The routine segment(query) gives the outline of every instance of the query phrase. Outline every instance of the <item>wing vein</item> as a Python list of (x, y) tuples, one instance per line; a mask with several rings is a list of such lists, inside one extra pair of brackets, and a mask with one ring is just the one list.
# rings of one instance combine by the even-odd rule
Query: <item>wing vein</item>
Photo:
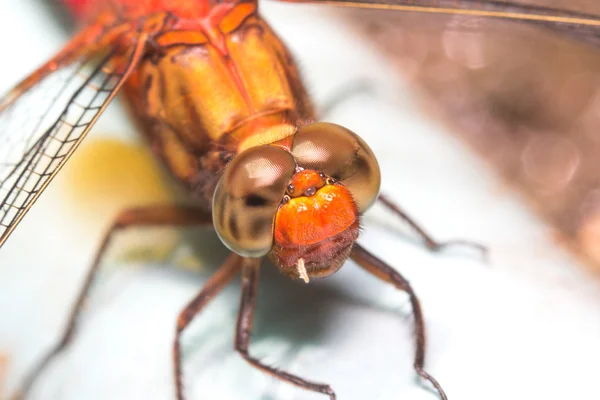
[[(75, 150), (135, 67), (143, 54), (147, 35), (143, 34), (137, 37), (126, 53), (120, 52), (120, 48), (116, 43), (108, 47), (99, 59), (98, 54), (83, 53), (84, 57), (63, 69), (47, 76), (36, 87), (44, 85), (47, 80), (60, 82), (58, 90), (54, 95), (47, 96), (44, 108), (30, 104), (36, 93), (24, 92), (5, 109), (0, 111), (0, 138), (4, 137), (8, 143), (9, 152), (0, 152), (0, 193), (0, 247), (34, 202)], [(28, 112), (28, 107), (43, 110), (39, 116), (32, 119)], [(13, 137), (20, 126), (15, 121), (25, 127), (19, 137)], [(60, 72), (66, 71), (66, 77), (62, 83)]]

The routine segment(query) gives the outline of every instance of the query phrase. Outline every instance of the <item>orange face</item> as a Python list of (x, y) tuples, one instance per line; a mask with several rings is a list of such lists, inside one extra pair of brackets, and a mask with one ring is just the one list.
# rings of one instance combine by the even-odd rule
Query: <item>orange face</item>
[[(275, 217), (274, 245), (270, 255), (282, 271), (293, 277), (319, 277), (326, 276), (338, 270), (346, 259), (352, 245), (358, 236), (359, 218), (358, 209), (349, 190), (341, 184), (337, 184), (324, 174), (313, 170), (303, 170), (296, 173), (288, 186), (286, 196)], [(306, 276), (298, 266), (300, 258), (306, 271)]]

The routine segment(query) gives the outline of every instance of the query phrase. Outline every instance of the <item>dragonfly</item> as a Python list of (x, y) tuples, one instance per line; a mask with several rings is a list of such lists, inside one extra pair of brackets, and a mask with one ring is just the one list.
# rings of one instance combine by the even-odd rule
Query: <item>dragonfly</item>
[[(448, 399), (442, 385), (425, 370), (425, 323), (419, 300), (410, 283), (396, 270), (357, 243), (362, 215), (377, 201), (414, 228), (431, 251), (458, 244), (477, 245), (460, 240), (437, 242), (393, 201), (380, 193), (381, 173), (373, 152), (359, 135), (339, 125), (319, 121), (290, 52), (260, 15), (256, 0), (210, 2), (204, 1), (131, 0), (91, 1), (65, 0), (84, 27), (59, 52), (0, 99), (0, 245), (4, 243), (118, 93), (123, 95), (153, 151), (194, 200), (193, 205), (166, 205), (124, 210), (108, 230), (92, 264), (61, 339), (30, 371), (14, 398), (25, 398), (47, 366), (73, 339), (85, 299), (115, 233), (136, 226), (212, 226), (231, 254), (178, 316), (173, 344), (173, 365), (176, 399), (183, 400), (181, 334), (202, 310), (237, 274), (242, 276), (241, 301), (235, 332), (235, 350), (252, 366), (283, 381), (336, 399), (332, 387), (270, 366), (250, 354), (250, 342), (261, 261), (267, 257), (285, 276), (307, 282), (336, 273), (349, 258), (372, 275), (408, 294), (415, 326), (415, 373), (433, 386), (441, 399)], [(594, 44), (600, 20), (592, 15), (507, 2), (459, 1), (314, 1), (303, 2), (362, 8), (467, 15), (517, 20)]]

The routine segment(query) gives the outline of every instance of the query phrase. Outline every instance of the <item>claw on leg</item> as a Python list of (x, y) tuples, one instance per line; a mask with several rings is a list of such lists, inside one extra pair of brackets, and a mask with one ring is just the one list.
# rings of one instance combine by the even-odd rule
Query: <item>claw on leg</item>
[(407, 223), (417, 234), (421, 238), (428, 249), (434, 252), (440, 251), (448, 247), (463, 246), (472, 248), (481, 253), (482, 258), (486, 263), (488, 260), (488, 255), (489, 251), (487, 247), (479, 243), (467, 240), (460, 239), (441, 242), (436, 241), (429, 233), (417, 223), (405, 212), (396, 204), (386, 197), (385, 195), (381, 194), (377, 200), (394, 214)]
[(351, 257), (357, 264), (376, 277), (384, 281), (392, 284), (398, 289), (407, 293), (411, 303), (415, 327), (415, 339), (416, 345), (414, 367), (417, 374), (422, 378), (430, 382), (435, 388), (441, 400), (447, 400), (447, 396), (438, 381), (424, 370), (426, 342), (425, 328), (424, 319), (420, 303), (411, 285), (402, 275), (359, 245), (355, 244), (351, 253)]

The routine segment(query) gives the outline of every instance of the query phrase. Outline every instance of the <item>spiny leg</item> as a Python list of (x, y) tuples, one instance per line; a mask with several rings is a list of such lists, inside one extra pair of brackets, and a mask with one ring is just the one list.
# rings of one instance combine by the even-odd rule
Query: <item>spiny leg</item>
[(278, 369), (266, 365), (259, 360), (249, 354), (249, 348), (253, 322), (253, 317), (257, 290), (259, 271), (259, 260), (246, 258), (244, 262), (242, 273), (242, 292), (236, 328), (235, 344), (235, 348), (242, 356), (247, 361), (253, 366), (283, 381), (288, 382), (304, 389), (328, 395), (331, 400), (336, 400), (336, 395), (329, 385), (316, 383), (312, 382)]
[(48, 364), (70, 343), (74, 335), (78, 319), (101, 264), (102, 258), (116, 233), (126, 228), (144, 226), (189, 226), (210, 224), (212, 220), (210, 215), (196, 208), (171, 205), (164, 206), (151, 206), (126, 210), (120, 213), (111, 227), (107, 232), (98, 250), (79, 294), (73, 307), (65, 330), (59, 342), (45, 354), (45, 355), (35, 366), (26, 377), (20, 389), (11, 399), (24, 399)]
[(222, 266), (211, 276), (202, 289), (196, 296), (181, 312), (178, 317), (173, 348), (174, 370), (174, 375), (177, 400), (184, 400), (182, 377), (182, 368), (181, 363), (182, 359), (181, 348), (181, 336), (183, 331), (207, 304), (238, 274), (242, 266), (243, 258), (235, 253), (231, 253)]
[(435, 388), (439, 394), (442, 400), (447, 400), (447, 396), (437, 380), (427, 373), (424, 368), (426, 340), (424, 320), (419, 300), (410, 284), (402, 275), (359, 245), (355, 243), (350, 257), (363, 268), (381, 280), (391, 283), (398, 289), (406, 292), (409, 296), (412, 308), (412, 312), (414, 317), (416, 348), (415, 358), (413, 366), (418, 375), (424, 379), (428, 380)]
[(384, 194), (379, 194), (378, 201), (393, 213), (407, 223), (417, 234), (423, 241), (426, 247), (432, 251), (439, 251), (450, 246), (466, 246), (474, 248), (482, 253), (482, 257), (486, 260), (488, 256), (488, 248), (485, 246), (476, 242), (465, 240), (451, 240), (443, 242), (438, 242), (418, 224), (396, 204), (389, 199)]

